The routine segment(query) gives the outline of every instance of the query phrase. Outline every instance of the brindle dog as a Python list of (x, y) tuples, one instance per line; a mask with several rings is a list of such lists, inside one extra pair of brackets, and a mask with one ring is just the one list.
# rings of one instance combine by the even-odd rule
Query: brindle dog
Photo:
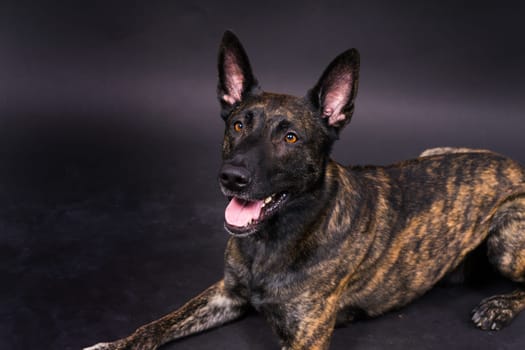
[[(233, 33), (226, 32), (220, 45), (218, 94), (226, 127), (223, 148), (223, 163), (219, 177), (221, 189), (230, 200), (225, 213), (225, 228), (231, 235), (226, 251), (224, 278), (176, 311), (139, 329), (124, 339), (96, 345), (88, 349), (154, 349), (167, 342), (237, 319), (250, 308), (260, 311), (272, 326), (284, 349), (327, 349), (335, 325), (352, 321), (357, 315), (376, 316), (407, 304), (430, 289), (447, 274), (457, 268), (476, 247), (486, 247), (484, 253), (499, 272), (514, 281), (525, 281), (525, 169), (515, 162), (490, 151), (446, 148), (427, 151), (421, 157), (388, 166), (345, 167), (329, 158), (332, 145), (352, 116), (358, 83), (359, 53), (353, 48), (338, 56), (327, 68), (316, 85), (302, 98), (261, 91), (243, 47)], [(509, 323), (525, 306), (525, 291), (517, 291), (484, 299), (473, 312), (474, 325), (484, 330), (497, 330)]]

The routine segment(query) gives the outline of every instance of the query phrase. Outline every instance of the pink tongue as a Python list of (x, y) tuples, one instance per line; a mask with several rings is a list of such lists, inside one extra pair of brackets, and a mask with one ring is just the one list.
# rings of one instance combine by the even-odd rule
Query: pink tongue
[(225, 219), (228, 224), (238, 227), (242, 227), (247, 226), (252, 220), (257, 220), (260, 216), (263, 201), (246, 201), (238, 199), (234, 197), (230, 202), (227, 207), (225, 213)]

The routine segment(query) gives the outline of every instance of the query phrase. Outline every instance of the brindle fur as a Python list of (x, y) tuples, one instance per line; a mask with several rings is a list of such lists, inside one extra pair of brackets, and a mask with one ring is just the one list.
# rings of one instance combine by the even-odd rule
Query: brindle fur
[[(351, 116), (358, 78), (359, 58), (356, 50), (348, 50), (333, 61), (315, 87), (303, 98), (260, 91), (243, 48), (234, 35), (228, 31), (223, 38), (219, 58), (219, 96), (226, 125), (223, 152), (224, 165), (240, 167), (251, 176), (249, 185), (232, 189), (223, 183), (224, 194), (250, 198), (263, 198), (273, 193), (288, 192), (288, 199), (278, 212), (242, 237), (234, 229), (226, 250), (224, 278), (177, 311), (140, 328), (130, 336), (115, 342), (95, 345), (89, 349), (155, 349), (166, 342), (234, 320), (251, 307), (261, 312), (273, 327), (283, 349), (327, 349), (335, 325), (352, 321), (356, 315), (376, 316), (404, 305), (426, 292), (446, 275), (458, 267), (475, 248), (487, 246), (485, 254), (499, 272), (515, 281), (525, 281), (525, 171), (519, 164), (503, 156), (484, 150), (445, 148), (428, 150), (420, 157), (388, 166), (344, 167), (329, 158), (330, 148)], [(473, 312), (472, 321), (482, 330), (496, 330), (510, 322), (525, 306), (525, 291), (518, 291), (485, 299)], [(291, 130), (299, 136), (299, 143), (287, 144), (282, 139)], [(233, 132), (232, 125), (237, 121), (243, 122), (243, 132)]]

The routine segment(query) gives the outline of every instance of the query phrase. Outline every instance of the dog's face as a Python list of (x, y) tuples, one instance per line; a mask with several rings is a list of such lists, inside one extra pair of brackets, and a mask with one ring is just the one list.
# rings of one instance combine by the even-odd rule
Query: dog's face
[(321, 184), (332, 144), (345, 124), (349, 122), (353, 111), (353, 104), (357, 89), (359, 58), (357, 50), (349, 50), (337, 57), (328, 67), (315, 87), (302, 98), (287, 95), (262, 92), (252, 72), (248, 58), (238, 39), (230, 32), (225, 32), (219, 54), (219, 78), (218, 93), (226, 126), (223, 147), (223, 164), (220, 171), (219, 180), (223, 193), (231, 200), (225, 211), (225, 227), (232, 235), (245, 236), (258, 232), (276, 215), (285, 215), (287, 209), (304, 193)]

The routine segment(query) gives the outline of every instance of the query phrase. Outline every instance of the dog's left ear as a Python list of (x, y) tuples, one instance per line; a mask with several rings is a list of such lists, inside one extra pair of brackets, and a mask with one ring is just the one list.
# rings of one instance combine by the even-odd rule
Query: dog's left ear
[(259, 86), (257, 80), (253, 74), (248, 57), (241, 43), (234, 33), (230, 31), (226, 31), (223, 36), (219, 51), (218, 66), (219, 79), (217, 92), (222, 109), (222, 115), (224, 119), (231, 111), (233, 107), (251, 94), (259, 93)]
[(328, 125), (335, 127), (337, 131), (350, 122), (354, 108), (354, 101), (357, 93), (360, 61), (359, 56), (359, 52), (355, 49), (351, 49), (344, 52), (335, 58), (326, 69), (317, 83), (308, 93), (308, 97), (317, 113), (323, 118), (327, 118)]

